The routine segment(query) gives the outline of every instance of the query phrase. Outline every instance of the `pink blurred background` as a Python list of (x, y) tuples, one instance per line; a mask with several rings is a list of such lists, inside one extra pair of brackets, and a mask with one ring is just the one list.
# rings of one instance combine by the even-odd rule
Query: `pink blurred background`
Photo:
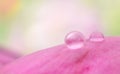
[(1, 46), (6, 47), (12, 50), (25, 54), (31, 53), (35, 51), (41, 50), (41, 49), (57, 45), (63, 43), (64, 43), (64, 38), (66, 34), (72, 31), (78, 31), (82, 32), (88, 39), (89, 34), (95, 31), (99, 31), (103, 32), (106, 36), (111, 35), (118, 35), (120, 34), (119, 27), (120, 21), (119, 23), (120, 13), (119, 14), (120, 10), (119, 8), (120, 6), (120, 1), (118, 0), (96, 0), (98, 1), (90, 0), (92, 1), (86, 0), (1, 0), (0, 3), (0, 42)]

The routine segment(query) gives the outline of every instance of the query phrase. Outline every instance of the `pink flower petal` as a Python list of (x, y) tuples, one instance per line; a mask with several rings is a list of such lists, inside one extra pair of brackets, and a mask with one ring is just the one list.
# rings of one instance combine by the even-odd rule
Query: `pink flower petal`
[(0, 68), (5, 65), (13, 61), (19, 57), (21, 56), (18, 56), (18, 54), (12, 52), (4, 48), (0, 48)]
[(0, 70), (0, 74), (120, 74), (120, 41), (120, 37), (107, 37), (109, 38), (105, 38), (105, 41), (100, 43), (87, 41), (85, 44), (85, 46), (83, 48), (75, 50), (72, 50), (66, 47), (66, 45), (61, 45), (54, 47), (43, 50), (40, 51), (23, 57), (9, 64)]

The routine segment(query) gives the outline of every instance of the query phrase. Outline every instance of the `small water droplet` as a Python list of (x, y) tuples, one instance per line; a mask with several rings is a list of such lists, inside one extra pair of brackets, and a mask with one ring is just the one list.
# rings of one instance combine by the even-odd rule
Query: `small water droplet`
[(65, 42), (70, 49), (78, 49), (82, 47), (83, 47), (84, 43), (84, 35), (83, 37), (82, 33), (75, 31), (68, 33), (65, 38)]
[(89, 41), (96, 42), (103, 42), (104, 40), (104, 35), (100, 32), (94, 32), (90, 35), (89, 40)]

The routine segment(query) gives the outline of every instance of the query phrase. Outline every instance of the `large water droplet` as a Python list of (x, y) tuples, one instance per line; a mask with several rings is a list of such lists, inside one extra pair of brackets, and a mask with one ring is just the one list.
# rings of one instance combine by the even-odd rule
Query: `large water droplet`
[(84, 35), (83, 37), (82, 33), (75, 31), (68, 33), (65, 38), (65, 42), (70, 49), (78, 49), (82, 47), (83, 47), (84, 43)]
[(90, 35), (89, 40), (89, 41), (94, 42), (103, 42), (104, 40), (104, 35), (100, 32), (94, 32)]

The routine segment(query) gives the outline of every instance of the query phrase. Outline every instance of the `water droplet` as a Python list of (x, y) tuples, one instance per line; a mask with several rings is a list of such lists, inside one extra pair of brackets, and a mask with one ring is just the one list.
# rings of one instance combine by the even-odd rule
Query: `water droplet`
[(93, 32), (90, 36), (89, 41), (96, 42), (103, 42), (104, 40), (104, 35), (100, 32)]
[(78, 49), (82, 47), (83, 47), (84, 43), (84, 35), (83, 37), (82, 33), (75, 31), (68, 33), (65, 38), (65, 42), (70, 49)]

